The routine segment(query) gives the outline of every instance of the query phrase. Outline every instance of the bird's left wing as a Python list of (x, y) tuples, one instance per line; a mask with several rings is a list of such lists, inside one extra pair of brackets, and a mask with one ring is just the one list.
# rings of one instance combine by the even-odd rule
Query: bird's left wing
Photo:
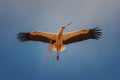
[(49, 42), (54, 43), (55, 41), (55, 37), (56, 35), (52, 33), (42, 32), (26, 32), (28, 33), (21, 32), (23, 33), (19, 33), (17, 36), (17, 37), (21, 42), (26, 41), (39, 41), (47, 43), (51, 43)]
[(63, 44), (68, 44), (76, 42), (85, 40), (90, 39), (99, 39), (102, 33), (100, 28), (99, 30), (98, 27), (95, 28), (87, 30), (81, 30), (73, 32), (67, 33), (63, 35)]

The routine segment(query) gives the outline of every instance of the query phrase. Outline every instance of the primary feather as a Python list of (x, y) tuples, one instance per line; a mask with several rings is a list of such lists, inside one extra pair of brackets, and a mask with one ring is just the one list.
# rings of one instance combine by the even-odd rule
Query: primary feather
[(55, 34), (43, 32), (26, 32), (28, 33), (21, 32), (23, 33), (19, 33), (17, 37), (21, 42), (28, 41), (39, 41), (43, 42), (48, 43), (51, 41), (53, 41), (50, 43), (54, 43), (55, 41)]
[(63, 44), (68, 44), (76, 42), (85, 40), (90, 39), (99, 39), (102, 33), (100, 28), (99, 30), (98, 27), (95, 28), (87, 30), (81, 30), (73, 32), (67, 33), (63, 35)]

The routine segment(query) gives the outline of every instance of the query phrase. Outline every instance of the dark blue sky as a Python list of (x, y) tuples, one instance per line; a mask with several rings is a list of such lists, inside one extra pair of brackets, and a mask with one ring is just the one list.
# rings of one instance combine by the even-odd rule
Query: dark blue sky
[[(120, 11), (119, 7), (120, 1), (118, 0), (58, 0), (60, 1), (54, 0), (0, 0), (0, 80), (120, 80), (120, 36)], [(100, 40), (89, 40), (68, 45), (67, 46), (67, 50), (61, 53), (60, 61), (56, 61), (56, 54), (54, 53), (52, 54), (52, 58), (47, 60), (46, 57), (48, 46), (47, 44), (39, 42), (31, 42), (21, 43), (17, 40), (16, 36), (19, 32), (40, 31), (52, 32), (54, 33), (58, 31), (61, 25), (68, 23), (72, 21), (74, 23), (70, 27), (66, 28), (65, 32), (73, 31), (81, 29), (89, 29), (98, 26), (102, 29), (103, 35)]]

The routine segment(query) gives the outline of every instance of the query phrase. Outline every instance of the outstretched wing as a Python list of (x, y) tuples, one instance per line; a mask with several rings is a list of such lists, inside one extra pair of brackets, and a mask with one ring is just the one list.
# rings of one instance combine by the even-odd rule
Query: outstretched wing
[(17, 34), (17, 36), (18, 40), (22, 42), (27, 41), (39, 41), (47, 43), (54, 43), (55, 41), (55, 34), (44, 32), (29, 32), (25, 33), (24, 32)]
[(85, 40), (90, 39), (97, 39), (97, 41), (100, 37), (102, 33), (100, 28), (99, 30), (98, 27), (95, 28), (87, 30), (82, 30), (74, 32), (67, 33), (63, 35), (63, 44), (68, 44), (76, 42)]

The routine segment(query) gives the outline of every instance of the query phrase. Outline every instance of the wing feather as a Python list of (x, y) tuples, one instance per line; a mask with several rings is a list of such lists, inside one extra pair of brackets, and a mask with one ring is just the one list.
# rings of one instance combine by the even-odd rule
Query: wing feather
[(101, 29), (98, 29), (98, 27), (95, 28), (87, 30), (82, 30), (73, 32), (67, 33), (63, 35), (63, 44), (68, 44), (76, 42), (85, 40), (90, 39), (97, 39), (98, 40), (102, 34)]
[(17, 34), (17, 36), (18, 40), (22, 42), (27, 41), (39, 41), (47, 43), (51, 43), (49, 42), (54, 43), (55, 41), (55, 34), (44, 32), (29, 32), (25, 33), (24, 32)]

